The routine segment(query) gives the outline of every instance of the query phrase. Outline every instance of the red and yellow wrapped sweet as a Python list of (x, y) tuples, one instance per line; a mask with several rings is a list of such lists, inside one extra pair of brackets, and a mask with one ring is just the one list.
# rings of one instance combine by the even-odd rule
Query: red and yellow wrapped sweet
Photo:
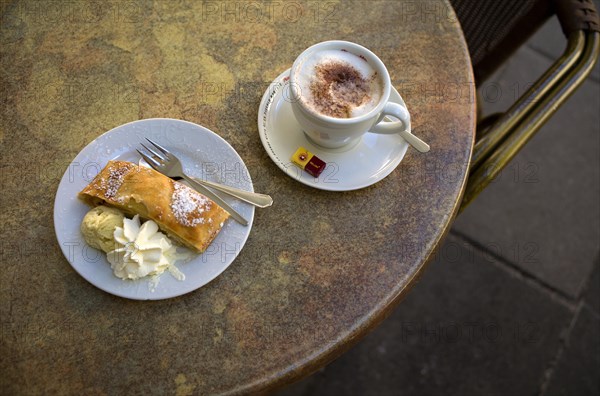
[(311, 175), (316, 178), (322, 173), (326, 166), (326, 162), (325, 162), (312, 153), (307, 150), (303, 147), (300, 147), (293, 155), (291, 159), (293, 163)]

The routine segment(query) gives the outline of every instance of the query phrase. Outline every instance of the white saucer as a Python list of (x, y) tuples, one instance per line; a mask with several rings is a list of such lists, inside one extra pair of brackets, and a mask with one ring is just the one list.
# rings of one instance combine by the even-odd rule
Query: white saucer
[(74, 269), (84, 278), (97, 287), (109, 293), (126, 298), (140, 300), (159, 300), (178, 296), (202, 287), (222, 273), (237, 257), (249, 236), (254, 216), (255, 207), (234, 199), (225, 198), (250, 224), (245, 227), (231, 219), (227, 220), (221, 231), (203, 254), (194, 255), (190, 261), (177, 264), (177, 268), (186, 276), (184, 281), (177, 280), (166, 271), (159, 277), (158, 282), (148, 277), (136, 280), (121, 280), (114, 275), (104, 253), (89, 247), (84, 240), (80, 230), (80, 223), (90, 208), (76, 196), (110, 160), (123, 160), (137, 163), (140, 157), (136, 150), (146, 137), (156, 141), (173, 151), (181, 159), (187, 174), (225, 184), (253, 192), (253, 186), (247, 167), (232, 146), (215, 133), (199, 125), (186, 121), (171, 119), (145, 119), (118, 126), (95, 139), (80, 152), (69, 166), (60, 183), (56, 195), (54, 209), (54, 222), (57, 239), (65, 256)]
[[(333, 191), (348, 191), (367, 187), (381, 180), (391, 173), (403, 159), (409, 145), (400, 135), (386, 135), (371, 133), (366, 133), (354, 147), (331, 150), (317, 145), (308, 139), (294, 117), (291, 106), (291, 92), (289, 88), (289, 68), (276, 78), (264, 94), (260, 104), (258, 116), (258, 127), (261, 140), (266, 151), (275, 164), (287, 174), (301, 183), (319, 189)], [(316, 179), (293, 164), (290, 158), (301, 145), (327, 163), (323, 173)], [(403, 100), (393, 86), (389, 101), (405, 105)]]

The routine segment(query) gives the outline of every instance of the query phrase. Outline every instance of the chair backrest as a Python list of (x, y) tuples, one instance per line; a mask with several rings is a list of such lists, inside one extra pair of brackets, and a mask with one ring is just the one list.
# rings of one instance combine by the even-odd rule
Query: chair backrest
[(481, 83), (538, 29), (554, 12), (551, 0), (450, 0), (460, 22), (468, 45), (475, 74), (476, 82)]

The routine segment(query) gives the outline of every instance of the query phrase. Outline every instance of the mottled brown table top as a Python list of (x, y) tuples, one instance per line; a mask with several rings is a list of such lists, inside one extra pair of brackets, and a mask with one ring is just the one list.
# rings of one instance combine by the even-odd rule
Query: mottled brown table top
[[(0, 380), (2, 394), (55, 393), (88, 394), (189, 394), (242, 393), (276, 387), (312, 372), (347, 349), (377, 323), (399, 302), (449, 228), (461, 195), (473, 143), (475, 114), (473, 79), (466, 47), (458, 24), (447, 3), (436, 1), (298, 1), (264, 3), (245, 1), (212, 2), (156, 1), (91, 2), (77, 0), (44, 2), (2, 2), (0, 31), (1, 81), (1, 165)], [(107, 294), (82, 279), (63, 257), (53, 232), (53, 202), (58, 183), (69, 163), (84, 146), (104, 132), (125, 122), (152, 117), (178, 118), (204, 125), (230, 142), (247, 164), (257, 191), (270, 193), (276, 202), (271, 208), (257, 211), (251, 235), (240, 255), (220, 277), (201, 289), (178, 298), (152, 302), (131, 301)], [(265, 88), (307, 46), (332, 38), (362, 43), (381, 57), (411, 112), (414, 130), (432, 146), (426, 156), (410, 149), (400, 166), (382, 181), (363, 190), (341, 193), (318, 191), (294, 181), (275, 166), (261, 146), (256, 122), (258, 105)]]

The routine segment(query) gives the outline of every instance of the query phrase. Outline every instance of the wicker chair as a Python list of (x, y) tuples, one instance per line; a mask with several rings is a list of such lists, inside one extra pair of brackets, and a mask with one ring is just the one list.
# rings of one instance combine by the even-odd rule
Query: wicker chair
[(450, 0), (463, 29), (472, 60), (476, 83), (481, 83), (538, 29), (551, 15), (557, 15), (568, 43), (564, 53), (506, 112), (478, 121), (477, 136), (468, 180), (461, 208), (465, 208), (498, 174), (527, 142), (582, 83), (592, 70), (600, 52), (600, 24), (593, 0)]

